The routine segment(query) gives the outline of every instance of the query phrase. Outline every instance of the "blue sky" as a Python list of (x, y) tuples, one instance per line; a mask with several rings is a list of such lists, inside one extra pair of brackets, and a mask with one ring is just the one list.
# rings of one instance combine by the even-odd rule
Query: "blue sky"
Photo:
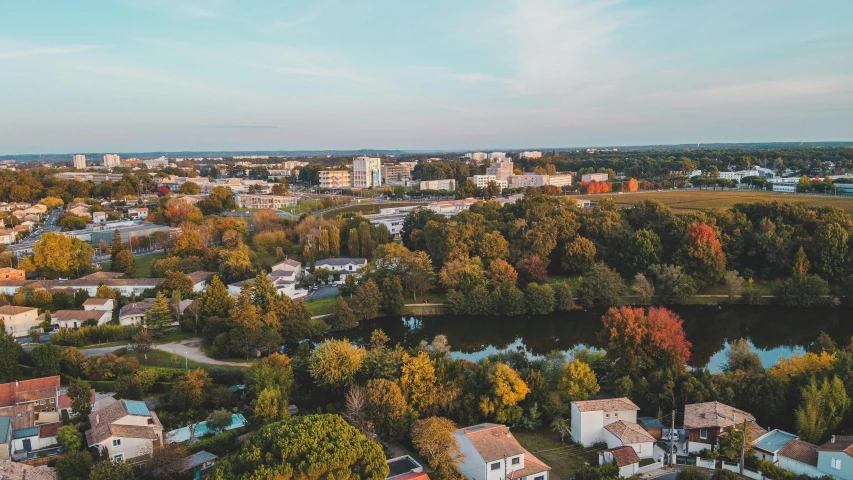
[(429, 0), (421, 2), (393, 0), (203, 0), (63, 0), (11, 1), (0, 2), (0, 153), (381, 148), (424, 149), (482, 149), (710, 142), (853, 140), (853, 3), (849, 0), (788, 1), (784, 0)]

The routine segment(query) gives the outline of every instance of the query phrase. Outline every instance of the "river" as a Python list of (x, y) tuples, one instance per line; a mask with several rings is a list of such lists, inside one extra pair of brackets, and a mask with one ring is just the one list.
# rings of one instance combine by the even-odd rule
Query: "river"
[[(553, 350), (569, 351), (577, 347), (598, 347), (597, 333), (602, 329), (601, 318), (603, 311), (577, 311), (541, 316), (504, 317), (497, 316), (473, 317), (452, 316), (385, 317), (361, 323), (357, 328), (336, 334), (337, 338), (347, 338), (358, 344), (367, 343), (373, 330), (380, 328), (389, 336), (391, 345), (399, 343), (405, 347), (414, 347), (422, 340), (430, 341), (438, 334), (446, 335), (453, 357), (478, 360), (492, 354), (504, 351), (520, 351), (531, 357), (542, 356)], [(726, 362), (726, 351), (729, 342), (741, 338), (747, 339), (759, 355), (765, 367), (773, 365), (781, 358), (803, 353), (805, 349), (822, 331), (827, 333), (841, 346), (848, 345), (853, 334), (853, 318), (850, 310), (836, 309), (789, 309), (777, 307), (738, 306), (674, 306), (670, 308), (683, 319), (686, 337), (692, 343), (690, 366), (707, 367), (713, 373), (721, 371)]]

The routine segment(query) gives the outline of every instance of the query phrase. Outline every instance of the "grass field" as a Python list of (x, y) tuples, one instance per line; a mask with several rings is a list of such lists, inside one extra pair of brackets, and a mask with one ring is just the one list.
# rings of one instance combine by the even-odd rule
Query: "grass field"
[(310, 311), (313, 316), (323, 315), (329, 313), (333, 304), (337, 301), (337, 296), (332, 298), (326, 298), (314, 301), (306, 302), (305, 303), (306, 308)]
[[(147, 359), (142, 355), (134, 351), (129, 351), (125, 356), (137, 358), (140, 364), (144, 366), (161, 367), (182, 368), (188, 367), (190, 369), (202, 368), (237, 369), (241, 369), (242, 367), (231, 366), (227, 365), (216, 365), (198, 362), (191, 360), (188, 361), (182, 356), (160, 350), (153, 349), (147, 353)], [(238, 361), (245, 361), (245, 359), (234, 359)]]
[(399, 207), (417, 205), (422, 205), (422, 203), (412, 202), (383, 202), (385, 203), (356, 204), (350, 205), (346, 207), (329, 211), (322, 214), (322, 218), (331, 219), (338, 215), (342, 215), (349, 212), (365, 214), (374, 214), (379, 213), (380, 209), (385, 208)]
[(586, 463), (596, 465), (598, 460), (595, 451), (585, 449), (578, 445), (570, 443), (567, 438), (564, 443), (553, 433), (547, 429), (543, 428), (532, 432), (513, 431), (513, 435), (524, 448), (552, 468), (549, 478), (553, 480), (567, 480), (571, 478), (574, 472)]
[[(156, 260), (162, 259), (167, 256), (163, 253), (157, 253), (135, 257), (135, 273), (131, 276), (134, 278), (151, 278), (151, 264)], [(101, 264), (101, 271), (110, 271), (111, 266), (111, 262), (106, 262)]]
[(303, 213), (307, 208), (315, 209), (319, 200), (314, 199), (300, 199), (295, 207), (291, 207), (281, 208), (280, 210), (296, 215)]
[(763, 192), (735, 191), (692, 190), (686, 191), (641, 192), (628, 194), (607, 194), (577, 197), (598, 201), (603, 198), (612, 198), (617, 205), (628, 206), (650, 198), (665, 204), (675, 211), (700, 210), (715, 208), (730, 208), (738, 203), (751, 203), (761, 201), (774, 201), (793, 203), (803, 203), (809, 207), (833, 206), (843, 209), (849, 214), (853, 214), (853, 197), (843, 197)]

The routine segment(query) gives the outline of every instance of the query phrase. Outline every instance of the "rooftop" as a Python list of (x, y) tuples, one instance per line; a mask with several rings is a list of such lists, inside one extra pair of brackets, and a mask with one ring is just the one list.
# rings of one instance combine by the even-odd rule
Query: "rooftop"
[(686, 405), (684, 415), (684, 429), (709, 428), (727, 428), (745, 422), (754, 422), (755, 418), (747, 412), (740, 410), (719, 402), (709, 402)]
[(647, 429), (659, 429), (666, 428), (660, 420), (656, 418), (650, 417), (641, 417), (637, 419), (637, 422)]
[(0, 314), (11, 315), (15, 315), (34, 310), (38, 311), (37, 308), (33, 307), (18, 306), (8, 305), (0, 306)]
[(816, 467), (818, 460), (818, 455), (817, 446), (800, 440), (791, 440), (785, 444), (779, 452), (779, 455), (795, 460), (802, 463)]
[(82, 305), (84, 306), (91, 305), (105, 305), (109, 302), (113, 300), (111, 299), (95, 298), (90, 298), (85, 301), (84, 301)]
[(620, 420), (603, 427), (621, 441), (624, 444), (631, 444), (640, 443), (653, 442), (656, 440), (647, 431), (640, 426), (634, 423), (633, 423)]
[(182, 472), (199, 467), (208, 462), (214, 461), (220, 457), (206, 451), (200, 451), (175, 462), (176, 471)]
[(366, 265), (368, 261), (364, 258), (329, 258), (327, 259), (319, 260), (315, 262), (315, 266), (319, 267), (327, 265), (338, 266), (350, 264), (350, 263), (358, 265)]
[(54, 469), (46, 466), (35, 467), (23, 463), (0, 460), (0, 468), (2, 472), (2, 478), (8, 480), (56, 480), (57, 477)]
[(639, 463), (640, 460), (634, 448), (627, 446), (621, 446), (608, 451), (613, 455), (614, 461), (619, 468), (632, 464)]
[(773, 453), (777, 452), (786, 444), (792, 440), (798, 439), (798, 436), (776, 429), (774, 429), (755, 440), (753, 444), (756, 448), (766, 452)]
[(847, 455), (853, 456), (853, 436), (832, 435), (829, 441), (817, 447), (817, 451), (830, 452), (839, 452), (839, 451), (849, 454)]
[(526, 451), (512, 435), (507, 427), (503, 425), (489, 423), (485, 423), (457, 430), (455, 433), (466, 435), (485, 462), (489, 462), (522, 454)]
[(640, 408), (628, 398), (623, 397), (621, 398), (607, 399), (583, 401), (579, 401), (573, 402), (580, 412), (603, 411), (636, 411)]

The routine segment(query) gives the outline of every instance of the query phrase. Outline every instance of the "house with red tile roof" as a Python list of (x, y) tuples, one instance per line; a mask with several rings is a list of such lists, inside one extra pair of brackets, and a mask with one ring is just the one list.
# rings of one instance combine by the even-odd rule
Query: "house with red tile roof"
[(521, 446), (506, 426), (492, 423), (485, 423), (456, 430), (453, 435), (458, 444), (461, 456), (455, 463), (466, 479), (505, 480), (549, 480), (551, 468)]
[(571, 438), (585, 447), (590, 447), (594, 444), (608, 441), (605, 427), (613, 423), (621, 421), (636, 424), (639, 407), (627, 398), (621, 398), (603, 399), (571, 402)]
[(634, 448), (627, 445), (598, 452), (599, 454), (599, 465), (614, 464), (619, 468), (619, 475), (624, 478), (629, 478), (638, 473), (640, 459)]

